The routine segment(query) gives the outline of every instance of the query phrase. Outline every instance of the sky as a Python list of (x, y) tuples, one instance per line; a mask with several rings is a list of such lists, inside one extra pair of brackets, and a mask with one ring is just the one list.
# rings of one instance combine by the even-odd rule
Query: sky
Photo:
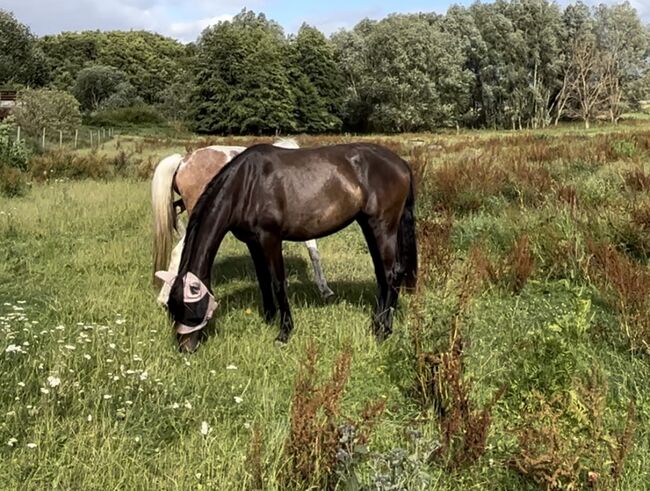
[[(435, 12), (444, 13), (451, 4), (468, 5), (473, 0), (329, 0), (314, 2), (295, 0), (0, 0), (0, 9), (9, 10), (36, 35), (54, 34), (64, 31), (145, 29), (173, 37), (183, 42), (194, 41), (205, 27), (222, 20), (229, 20), (243, 8), (264, 13), (270, 18), (280, 23), (287, 33), (295, 33), (302, 23), (306, 22), (329, 34), (343, 28), (350, 28), (364, 18), (380, 19), (391, 13)], [(650, 24), (650, 0), (629, 0), (636, 9), (644, 23)], [(616, 3), (616, 0), (587, 0), (586, 3)], [(571, 0), (559, 0), (560, 5), (566, 5)]]

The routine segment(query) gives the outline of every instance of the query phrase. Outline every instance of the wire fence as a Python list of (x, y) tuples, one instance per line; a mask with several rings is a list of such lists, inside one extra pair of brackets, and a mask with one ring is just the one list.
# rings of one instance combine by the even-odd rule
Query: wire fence
[(85, 127), (67, 131), (44, 128), (39, 132), (38, 137), (33, 134), (27, 135), (19, 125), (16, 129), (16, 141), (19, 142), (28, 140), (35, 146), (37, 146), (44, 151), (48, 150), (65, 149), (95, 148), (114, 138), (116, 134), (113, 128), (93, 128)]

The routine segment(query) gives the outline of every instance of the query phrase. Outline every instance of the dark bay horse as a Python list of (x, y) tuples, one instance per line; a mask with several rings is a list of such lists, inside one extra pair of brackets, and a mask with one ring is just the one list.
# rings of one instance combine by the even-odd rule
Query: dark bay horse
[(222, 240), (229, 231), (246, 244), (253, 260), (261, 292), (265, 319), (270, 322), (276, 314), (275, 296), (280, 312), (281, 329), (276, 341), (287, 342), (293, 323), (287, 296), (282, 249), (282, 240), (304, 241), (329, 235), (356, 221), (360, 224), (373, 261), (379, 292), (372, 325), (377, 339), (383, 339), (392, 332), (393, 313), (401, 284), (414, 289), (417, 278), (417, 256), (415, 232), (413, 178), (409, 165), (389, 149), (373, 144), (354, 143), (307, 149), (284, 149), (264, 144), (251, 147), (236, 157), (213, 178), (199, 199), (190, 218), (177, 277), (168, 272), (157, 273), (161, 279), (171, 284), (168, 308), (174, 320), (182, 348), (184, 336), (198, 334), (213, 315), (216, 303), (210, 289), (211, 267)]
[[(154, 271), (165, 268), (173, 274), (177, 272), (184, 241), (184, 231), (178, 217), (183, 208), (191, 215), (198, 199), (211, 179), (234, 157), (244, 151), (247, 147), (215, 145), (198, 149), (184, 156), (177, 154), (166, 157), (156, 167), (152, 181), (152, 202), (154, 229), (153, 239), (154, 261)], [(317, 285), (322, 296), (326, 301), (334, 297), (334, 292), (329, 288), (320, 263), (320, 254), (315, 240), (305, 241), (312, 264)], [(272, 145), (284, 148), (300, 148), (295, 140), (286, 138), (275, 141)], [(166, 305), (168, 300), (170, 284), (164, 283), (157, 300), (161, 304)], [(180, 232), (180, 240), (171, 250), (174, 228)], [(176, 208), (174, 201), (174, 190), (180, 195), (182, 208)]]

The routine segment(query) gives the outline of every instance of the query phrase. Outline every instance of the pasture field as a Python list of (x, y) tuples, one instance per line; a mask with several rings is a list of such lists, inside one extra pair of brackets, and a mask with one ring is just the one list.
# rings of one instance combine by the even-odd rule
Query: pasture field
[[(286, 243), (285, 251), (295, 331), (286, 348), (273, 345), (279, 323), (264, 324), (254, 272), (244, 246), (229, 235), (217, 256), (212, 282), (218, 306), (213, 336), (193, 355), (178, 354), (165, 311), (156, 305), (151, 279), (151, 225), (148, 181), (142, 178), (160, 156), (207, 142), (122, 136), (99, 151), (111, 156), (124, 152), (122, 178), (68, 180), (64, 173), (34, 186), (24, 198), (0, 198), (0, 484), (1, 489), (338, 489), (412, 490), (582, 488), (640, 490), (650, 488), (650, 124), (641, 118), (621, 127), (597, 128), (586, 134), (576, 128), (549, 131), (365, 137), (393, 148), (412, 163), (418, 182), (417, 208), (421, 270), (419, 291), (401, 298), (393, 335), (379, 346), (369, 332), (375, 285), (370, 258), (357, 225), (319, 241), (324, 271), (337, 297), (330, 305), (320, 301), (304, 246)], [(349, 137), (300, 137), (300, 144), (353, 140)]]

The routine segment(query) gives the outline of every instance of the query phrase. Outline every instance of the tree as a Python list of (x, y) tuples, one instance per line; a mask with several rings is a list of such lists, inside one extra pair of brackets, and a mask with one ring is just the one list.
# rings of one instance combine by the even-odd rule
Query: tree
[(377, 23), (363, 22), (349, 35), (339, 34), (335, 40), (340, 52), (339, 56), (346, 76), (353, 84), (348, 113), (360, 112), (353, 117), (358, 121), (367, 118), (369, 129), (376, 131), (397, 132), (430, 130), (439, 126), (457, 126), (463, 114), (467, 112), (471, 87), (471, 73), (464, 68), (465, 60), (462, 49), (456, 39), (443, 29), (443, 25), (437, 17), (429, 15), (393, 15)]
[(343, 80), (335, 60), (334, 50), (323, 34), (315, 28), (303, 24), (295, 37), (291, 41), (288, 48), (287, 62), (295, 99), (295, 106), (296, 130), (312, 133), (339, 130), (342, 124), (340, 116), (342, 110), (343, 92)]
[(12, 14), (0, 9), (0, 85), (42, 86), (47, 82), (48, 76), (43, 55), (36, 45), (34, 37), (26, 26), (18, 22)]
[(95, 111), (103, 107), (108, 108), (124, 107), (130, 105), (136, 101), (136, 95), (134, 87), (128, 82), (126, 74), (111, 66), (97, 65), (82, 69), (78, 74), (75, 84), (73, 88), (73, 93), (80, 103), (83, 110), (90, 111)]
[(184, 78), (187, 72), (188, 49), (177, 41), (160, 35), (144, 31), (111, 31), (107, 32), (88, 31), (77, 33), (64, 33), (53, 36), (45, 36), (38, 41), (45, 54), (52, 73), (52, 85), (63, 90), (72, 90), (79, 73), (83, 69), (94, 65), (111, 66), (126, 74), (126, 79), (136, 90), (138, 96), (148, 103), (159, 102), (161, 95), (166, 87)]
[(285, 63), (286, 49), (286, 40), (279, 25), (266, 19), (264, 15), (244, 10), (230, 22), (222, 22), (205, 30), (198, 41), (194, 75), (195, 87), (190, 100), (190, 111), (195, 130), (202, 132), (233, 133), (261, 133), (290, 132), (295, 130), (294, 100)]
[(602, 56), (606, 80), (602, 81), (607, 85), (606, 106), (610, 121), (617, 123), (624, 111), (630, 107), (635, 97), (634, 91), (638, 82), (647, 68), (650, 55), (650, 37), (648, 31), (641, 23), (637, 13), (627, 1), (621, 4), (611, 6), (601, 5), (595, 9), (595, 33)]
[(70, 132), (81, 124), (81, 115), (79, 109), (79, 102), (70, 94), (64, 91), (43, 89), (24, 89), (19, 94), (17, 104), (14, 113), (16, 123), (29, 135), (38, 136), (43, 129), (57, 131)]

